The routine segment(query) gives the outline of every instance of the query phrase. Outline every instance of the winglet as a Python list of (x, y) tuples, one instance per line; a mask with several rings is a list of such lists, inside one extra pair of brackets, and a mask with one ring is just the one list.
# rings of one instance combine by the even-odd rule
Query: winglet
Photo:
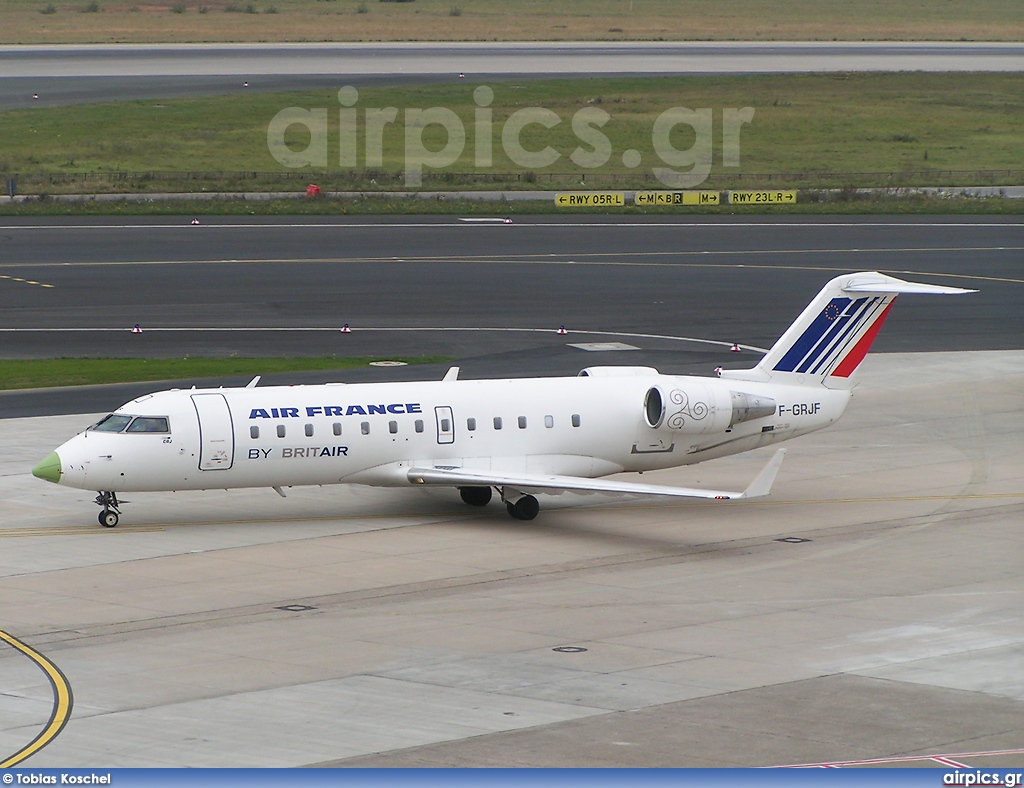
[(442, 379), (442, 381), (453, 381), (457, 380), (460, 371), (460, 367), (454, 366), (450, 367)]
[(246, 388), (255, 388), (262, 377), (260, 375), (256, 375), (246, 386)]
[(750, 498), (763, 497), (769, 495), (771, 488), (783, 461), (786, 449), (781, 447), (776, 452), (766, 466), (748, 486), (738, 498)]

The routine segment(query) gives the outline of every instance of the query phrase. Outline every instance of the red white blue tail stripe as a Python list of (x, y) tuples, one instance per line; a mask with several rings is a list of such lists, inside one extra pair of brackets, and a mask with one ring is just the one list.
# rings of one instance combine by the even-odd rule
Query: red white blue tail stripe
[(772, 369), (776, 372), (794, 372), (820, 376), (848, 377), (864, 357), (888, 313), (895, 296), (880, 296), (853, 299), (846, 297), (833, 297)]
[(953, 287), (909, 282), (877, 272), (860, 272), (835, 277), (824, 287), (756, 366), (750, 370), (720, 370), (719, 377), (767, 382), (779, 380), (791, 385), (823, 385), (830, 388), (848, 388), (851, 384), (850, 377), (866, 355), (899, 294), (960, 294), (974, 291)]

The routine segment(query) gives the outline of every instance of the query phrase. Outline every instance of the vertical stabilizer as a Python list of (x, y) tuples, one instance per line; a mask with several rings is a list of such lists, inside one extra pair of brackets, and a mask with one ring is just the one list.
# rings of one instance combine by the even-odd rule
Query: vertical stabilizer
[(837, 277), (827, 283), (753, 370), (724, 370), (721, 377), (802, 384), (817, 384), (835, 388), (849, 388), (849, 379), (866, 355), (899, 294), (962, 294), (976, 291), (908, 282), (876, 272), (861, 272)]

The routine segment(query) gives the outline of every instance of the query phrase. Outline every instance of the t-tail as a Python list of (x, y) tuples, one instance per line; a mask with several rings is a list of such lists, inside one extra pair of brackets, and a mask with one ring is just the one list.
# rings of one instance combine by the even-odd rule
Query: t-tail
[(719, 373), (723, 378), (803, 385), (823, 385), (829, 388), (852, 388), (851, 377), (866, 355), (899, 294), (963, 294), (977, 291), (910, 282), (876, 272), (860, 272), (837, 277), (829, 281), (757, 365), (751, 370), (724, 370)]

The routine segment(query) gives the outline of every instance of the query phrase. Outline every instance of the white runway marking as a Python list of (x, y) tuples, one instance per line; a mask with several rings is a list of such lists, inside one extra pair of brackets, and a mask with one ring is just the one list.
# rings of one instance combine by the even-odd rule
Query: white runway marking
[(568, 346), (591, 352), (614, 351), (620, 351), (639, 350), (638, 347), (624, 343), (618, 342), (595, 342), (591, 343), (569, 343)]
[[(131, 266), (250, 264), (351, 264), (364, 263), (387, 264), (391, 263), (414, 264), (418, 263), (496, 265), (598, 266), (613, 267), (753, 269), (757, 270), (841, 272), (850, 270), (843, 266), (746, 263), (693, 262), (605, 259), (621, 253), (590, 252), (581, 254), (549, 253), (522, 255), (457, 255), (435, 256), (324, 258), (275, 258), (168, 260), (111, 260), (103, 261), (0, 263), (0, 268)], [(970, 253), (994, 251), (1024, 251), (1024, 246), (965, 247), (816, 248), (795, 249), (674, 250), (626, 253), (630, 258), (671, 257), (703, 257), (707, 258), (750, 257), (765, 255), (812, 255), (835, 254), (871, 255), (916, 252), (947, 252)], [(876, 266), (874, 270), (892, 275), (930, 276), (984, 282), (1024, 284), (1024, 279), (922, 270), (898, 269)], [(559, 259), (572, 256), (588, 259)]]
[(923, 755), (843, 761), (799, 764), (785, 766), (780, 768), (831, 768), (877, 766), (889, 764), (902, 764), (931, 761), (955, 768), (973, 768), (962, 761), (982, 758), (1024, 754), (1024, 749), (1008, 749), (1006, 750), (997, 750), (948, 754)]
[[(352, 327), (350, 332), (494, 332), (555, 334), (557, 330), (550, 328), (447, 327)], [(342, 327), (143, 327), (145, 333), (161, 332), (165, 333), (188, 332), (325, 332), (340, 333)], [(597, 336), (624, 337), (639, 339), (653, 339), (704, 344), (728, 348), (732, 346), (731, 342), (689, 337), (654, 334), (569, 330), (569, 334)], [(0, 328), (1, 333), (132, 333), (132, 328), (88, 327), (55, 327), (19, 328)], [(768, 349), (750, 345), (740, 344), (741, 349), (766, 354)]]

